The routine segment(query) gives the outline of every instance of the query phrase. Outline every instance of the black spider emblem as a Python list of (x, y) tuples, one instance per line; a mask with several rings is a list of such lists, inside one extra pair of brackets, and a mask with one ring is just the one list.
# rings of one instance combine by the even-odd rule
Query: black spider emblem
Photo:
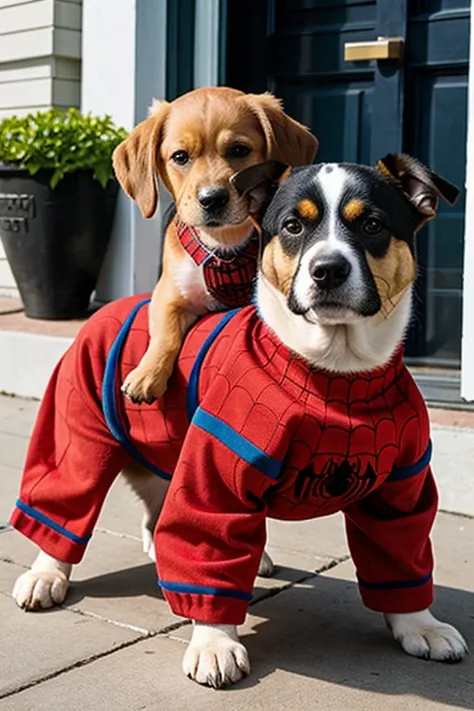
[(329, 458), (324, 466), (320, 474), (316, 474), (313, 469), (313, 464), (300, 471), (295, 481), (294, 494), (296, 499), (321, 498), (325, 499), (338, 497), (351, 498), (358, 498), (366, 494), (374, 485), (376, 481), (376, 475), (372, 466), (368, 463), (363, 473), (360, 459), (352, 463), (346, 459), (339, 462)]

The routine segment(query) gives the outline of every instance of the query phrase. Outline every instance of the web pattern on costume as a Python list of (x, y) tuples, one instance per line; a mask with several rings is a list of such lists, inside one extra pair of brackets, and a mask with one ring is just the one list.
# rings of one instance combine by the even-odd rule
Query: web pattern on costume
[[(171, 476), (176, 466), (189, 423), (186, 410), (186, 398), (189, 375), (196, 356), (206, 338), (223, 315), (213, 314), (199, 321), (188, 334), (173, 375), (163, 398), (146, 407), (133, 403), (123, 396), (119, 395), (122, 408), (123, 418), (126, 422), (129, 435), (144, 456)], [(122, 355), (119, 380), (123, 382), (127, 374), (136, 366), (146, 349), (149, 341), (147, 309), (142, 309), (132, 326)]]
[[(389, 475), (402, 448), (405, 432), (416, 423), (419, 415), (413, 403), (417, 401), (416, 388), (399, 361), (377, 375), (371, 374), (354, 377), (311, 372), (270, 335), (265, 327), (260, 327), (251, 341), (259, 343), (259, 363), (251, 357), (245, 343), (240, 347), (233, 345), (234, 333), (224, 331), (216, 349), (230, 354), (228, 367), (217, 370), (210, 362), (203, 367), (203, 380), (214, 381), (212, 413), (224, 421), (271, 456), (284, 460), (283, 471), (277, 484), (266, 497), (272, 514), (272, 496), (278, 498), (277, 513), (287, 518), (310, 518), (340, 510), (370, 492)], [(236, 461), (233, 474), (235, 487), (243, 464)], [(421, 442), (418, 458), (424, 453)], [(303, 472), (307, 473), (306, 481), (302, 481)]]
[[(381, 373), (354, 377), (312, 372), (277, 340), (250, 309), (246, 309), (230, 321), (211, 347), (203, 363), (200, 379), (200, 399), (205, 409), (274, 459), (283, 461), (283, 470), (276, 484), (268, 490), (268, 480), (258, 483), (256, 493), (267, 501), (270, 516), (301, 519), (324, 515), (340, 510), (373, 490), (391, 471), (403, 445), (404, 433), (418, 417), (412, 388), (417, 389), (398, 362)], [(174, 471), (189, 424), (186, 412), (187, 381), (196, 356), (203, 342), (222, 316), (214, 315), (201, 320), (189, 333), (179, 359), (178, 366), (163, 400), (145, 408), (125, 402), (125, 410), (130, 426), (130, 434), (145, 456), (170, 474)], [(145, 349), (148, 339), (146, 318), (133, 325), (133, 344), (143, 339), (140, 350)], [(237, 491), (245, 463), (237, 457), (229, 456), (234, 486)], [(135, 353), (129, 360), (125, 351), (122, 366), (122, 378), (138, 360)]]

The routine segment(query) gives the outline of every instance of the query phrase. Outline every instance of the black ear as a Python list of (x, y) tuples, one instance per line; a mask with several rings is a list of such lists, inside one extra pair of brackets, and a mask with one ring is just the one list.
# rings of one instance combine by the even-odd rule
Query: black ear
[(266, 161), (246, 168), (230, 177), (230, 181), (234, 186), (238, 193), (242, 196), (258, 188), (268, 186), (270, 189), (279, 180), (288, 168), (287, 165), (278, 161)]
[(454, 205), (459, 195), (459, 189), (410, 156), (403, 154), (388, 154), (378, 161), (378, 168), (381, 172), (397, 181), (403, 191), (421, 215), (425, 218), (430, 218), (435, 216), (440, 198), (444, 200), (450, 205)]

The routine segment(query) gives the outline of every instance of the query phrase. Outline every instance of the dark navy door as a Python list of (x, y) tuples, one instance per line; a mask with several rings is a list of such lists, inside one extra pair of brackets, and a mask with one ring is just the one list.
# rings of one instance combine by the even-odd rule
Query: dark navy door
[[(228, 0), (222, 3), (224, 48), (221, 81), (246, 91), (270, 90), (283, 99), (287, 111), (310, 127), (319, 138), (320, 148), (317, 161), (354, 161), (374, 164), (383, 153), (406, 150), (463, 188), (463, 193), (455, 210), (441, 208), (439, 220), (423, 230), (419, 237), (420, 278), (417, 287), (416, 312), (408, 343), (407, 356), (431, 364), (456, 366), (460, 359), (466, 122), (470, 1), (466, 0), (267, 0)], [(345, 43), (374, 41), (379, 37), (400, 37), (404, 42), (403, 60), (344, 61)]]

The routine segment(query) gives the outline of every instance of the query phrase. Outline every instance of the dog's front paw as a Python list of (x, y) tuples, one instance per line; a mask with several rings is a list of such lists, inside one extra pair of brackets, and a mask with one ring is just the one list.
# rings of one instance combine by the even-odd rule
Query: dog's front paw
[(207, 625), (195, 623), (192, 638), (186, 651), (183, 661), (183, 671), (187, 676), (200, 684), (207, 685), (217, 689), (235, 683), (250, 672), (250, 664), (247, 649), (239, 642), (235, 626), (228, 625)]
[(19, 607), (27, 611), (34, 611), (51, 608), (55, 605), (59, 605), (64, 602), (67, 592), (69, 584), (67, 576), (62, 572), (58, 570), (54, 571), (37, 571), (29, 570), (21, 575), (16, 581), (12, 593), (12, 595)]
[(451, 625), (439, 621), (427, 610), (415, 613), (403, 614), (386, 614), (385, 619), (394, 637), (408, 654), (427, 660), (433, 660), (451, 663), (461, 661), (468, 652), (468, 646), (461, 634)]
[(146, 367), (140, 365), (129, 373), (122, 386), (122, 391), (133, 403), (142, 403), (151, 404), (157, 399), (163, 395), (166, 390), (168, 377), (165, 373), (161, 375), (155, 370), (151, 371)]

